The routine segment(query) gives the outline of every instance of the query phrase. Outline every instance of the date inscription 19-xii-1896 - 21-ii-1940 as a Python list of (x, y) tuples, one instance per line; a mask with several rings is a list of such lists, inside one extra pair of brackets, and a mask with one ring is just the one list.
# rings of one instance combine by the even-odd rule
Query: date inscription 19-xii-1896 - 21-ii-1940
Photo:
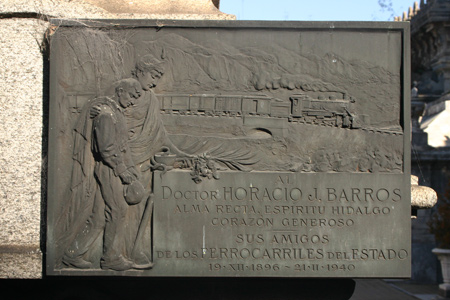
[(390, 24), (380, 23), (178, 21), (155, 22), (151, 21), (83, 22), (53, 20), (58, 29), (51, 35), (50, 77), (50, 129), (49, 144), (47, 275), (125, 276), (370, 277), (408, 277), (410, 273), (410, 166), (408, 92), (408, 27), (400, 22)]

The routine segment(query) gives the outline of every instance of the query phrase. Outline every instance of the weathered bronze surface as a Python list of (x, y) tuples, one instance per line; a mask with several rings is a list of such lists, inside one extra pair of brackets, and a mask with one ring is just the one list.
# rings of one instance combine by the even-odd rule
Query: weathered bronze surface
[(51, 71), (47, 275), (128, 276), (363, 277), (408, 277), (410, 273), (410, 203), (409, 52), (409, 27), (402, 23), (180, 21), (54, 21), (56, 30), (51, 37)]

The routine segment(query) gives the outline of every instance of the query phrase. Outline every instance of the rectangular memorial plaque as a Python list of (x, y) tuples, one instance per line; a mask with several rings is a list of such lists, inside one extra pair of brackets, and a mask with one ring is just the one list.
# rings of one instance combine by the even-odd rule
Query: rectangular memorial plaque
[(47, 270), (48, 275), (129, 276), (368, 277), (398, 278), (410, 276), (410, 222), (409, 25), (404, 23), (182, 21), (94, 21), (78, 22), (53, 20), (56, 30), (51, 37), (50, 137), (49, 158)]

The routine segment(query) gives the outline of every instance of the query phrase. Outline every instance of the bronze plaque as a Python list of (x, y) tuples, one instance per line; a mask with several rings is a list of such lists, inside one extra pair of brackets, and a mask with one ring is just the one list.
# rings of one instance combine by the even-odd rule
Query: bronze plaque
[(47, 269), (48, 275), (123, 276), (193, 276), (402, 278), (410, 276), (410, 193), (409, 28), (406, 23), (328, 22), (152, 21), (53, 21), (55, 31), (51, 33)]

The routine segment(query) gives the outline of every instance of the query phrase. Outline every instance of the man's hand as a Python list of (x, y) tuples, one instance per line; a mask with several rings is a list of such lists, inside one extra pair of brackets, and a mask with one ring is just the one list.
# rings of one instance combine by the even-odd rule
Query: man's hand
[(125, 171), (118, 175), (119, 176), (123, 184), (130, 184), (135, 180), (137, 179), (137, 176), (128, 170)]
[(175, 167), (182, 168), (191, 168), (194, 164), (194, 157), (180, 157), (176, 159), (176, 162)]
[(91, 120), (92, 119), (98, 116), (101, 112), (101, 107), (98, 105), (96, 105), (92, 107), (89, 112), (90, 116)]

